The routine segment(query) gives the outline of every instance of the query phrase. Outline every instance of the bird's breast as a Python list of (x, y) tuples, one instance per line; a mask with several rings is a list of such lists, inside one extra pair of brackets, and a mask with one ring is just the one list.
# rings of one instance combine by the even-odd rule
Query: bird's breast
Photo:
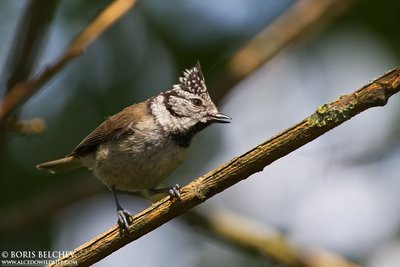
[(92, 164), (86, 164), (94, 171), (95, 175), (109, 187), (114, 187), (121, 190), (134, 191), (144, 190), (154, 188), (174, 170), (178, 167), (183, 160), (187, 149), (177, 144), (171, 138), (167, 138), (157, 133), (152, 133), (144, 135), (137, 132), (116, 141), (110, 141), (99, 146)]

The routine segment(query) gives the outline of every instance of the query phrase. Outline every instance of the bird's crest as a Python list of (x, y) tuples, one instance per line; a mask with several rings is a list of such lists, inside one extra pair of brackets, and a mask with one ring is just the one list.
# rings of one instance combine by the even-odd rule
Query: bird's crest
[(201, 67), (199, 62), (197, 62), (194, 67), (190, 69), (186, 69), (183, 73), (183, 74), (184, 75), (179, 78), (179, 84), (174, 85), (175, 90), (176, 89), (180, 89), (199, 95), (204, 95), (204, 94), (208, 95), (208, 91), (205, 82), (204, 76), (202, 72)]

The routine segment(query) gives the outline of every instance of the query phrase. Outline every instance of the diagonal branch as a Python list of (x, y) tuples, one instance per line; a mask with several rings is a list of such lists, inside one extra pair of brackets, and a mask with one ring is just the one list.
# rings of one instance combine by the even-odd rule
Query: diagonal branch
[(350, 261), (331, 251), (313, 248), (299, 249), (288, 241), (283, 234), (279, 233), (276, 229), (259, 222), (242, 216), (226, 209), (207, 207), (207, 211), (203, 212), (197, 212), (193, 209), (184, 214), (184, 222), (194, 227), (213, 238), (232, 246), (239, 248), (246, 252), (264, 256), (268, 259), (270, 263), (287, 267), (326, 267), (330, 266), (341, 267), (361, 267)]
[(290, 45), (305, 39), (305, 36), (311, 32), (315, 32), (325, 27), (335, 18), (341, 15), (350, 9), (357, 0), (350, 0), (346, 1), (340, 0), (301, 0), (295, 2), (285, 13), (265, 28), (257, 36), (253, 38), (240, 49), (230, 57), (225, 68), (215, 75), (216, 77), (209, 86), (211, 88), (218, 88), (215, 93), (212, 99), (220, 100), (237, 83), (255, 71), (277, 54)]
[(72, 60), (82, 54), (87, 47), (102, 33), (126, 13), (136, 2), (136, 0), (115, 0), (97, 16), (73, 41), (68, 48), (56, 61), (45, 68), (30, 80), (23, 82), (19, 82), (10, 89), (8, 94), (0, 101), (0, 123), (4, 120), (13, 109), (24, 101), (30, 96), (37, 91), (47, 82), (52, 78)]
[(190, 210), (181, 217), (185, 223), (194, 228), (211, 237), (248, 253), (252, 255), (260, 255), (267, 258), (269, 262), (288, 267), (310, 267), (303, 262), (302, 256), (302, 252), (296, 250), (294, 246), (289, 243), (283, 235), (271, 227), (257, 221), (245, 217), (223, 208), (209, 207), (203, 212), (196, 209)]
[(7, 57), (0, 89), (1, 93), (6, 89), (10, 89), (17, 83), (23, 81), (29, 77), (35, 64), (41, 53), (41, 49), (47, 37), (49, 29), (49, 25), (55, 13), (58, 3), (57, 1), (47, 0), (43, 1), (28, 1), (24, 13), (15, 32), (13, 39), (11, 48)]
[(340, 97), (331, 103), (322, 105), (310, 116), (267, 141), (250, 150), (244, 154), (213, 170), (190, 183), (182, 189), (180, 200), (170, 201), (168, 197), (164, 198), (143, 211), (132, 217), (132, 221), (127, 232), (121, 232), (119, 227), (115, 226), (102, 234), (77, 248), (69, 254), (55, 262), (50, 266), (62, 266), (62, 260), (74, 261), (80, 266), (87, 266), (100, 260), (122, 247), (146, 234), (172, 219), (180, 215), (233, 185), (255, 173), (261, 171), (268, 165), (320, 136), (358, 114), (371, 107), (384, 106), (392, 95), (400, 91), (400, 67), (390, 71), (354, 92)]

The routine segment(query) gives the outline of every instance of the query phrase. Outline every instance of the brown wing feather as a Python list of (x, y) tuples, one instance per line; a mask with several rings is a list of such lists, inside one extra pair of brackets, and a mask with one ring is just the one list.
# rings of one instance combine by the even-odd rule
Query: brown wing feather
[(130, 106), (124, 109), (120, 112), (116, 114), (109, 117), (86, 137), (80, 143), (73, 151), (69, 156), (80, 156), (92, 152), (97, 149), (100, 144), (111, 140), (116, 140), (128, 133), (132, 132), (137, 122), (145, 118), (149, 114), (146, 102), (143, 102)]

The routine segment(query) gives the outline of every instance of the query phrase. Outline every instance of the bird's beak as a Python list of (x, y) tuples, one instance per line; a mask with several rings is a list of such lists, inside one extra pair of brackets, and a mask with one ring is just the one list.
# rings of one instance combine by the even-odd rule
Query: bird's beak
[(228, 116), (222, 113), (215, 113), (217, 114), (210, 115), (210, 121), (212, 121), (214, 123), (230, 123), (231, 121), (231, 117)]

